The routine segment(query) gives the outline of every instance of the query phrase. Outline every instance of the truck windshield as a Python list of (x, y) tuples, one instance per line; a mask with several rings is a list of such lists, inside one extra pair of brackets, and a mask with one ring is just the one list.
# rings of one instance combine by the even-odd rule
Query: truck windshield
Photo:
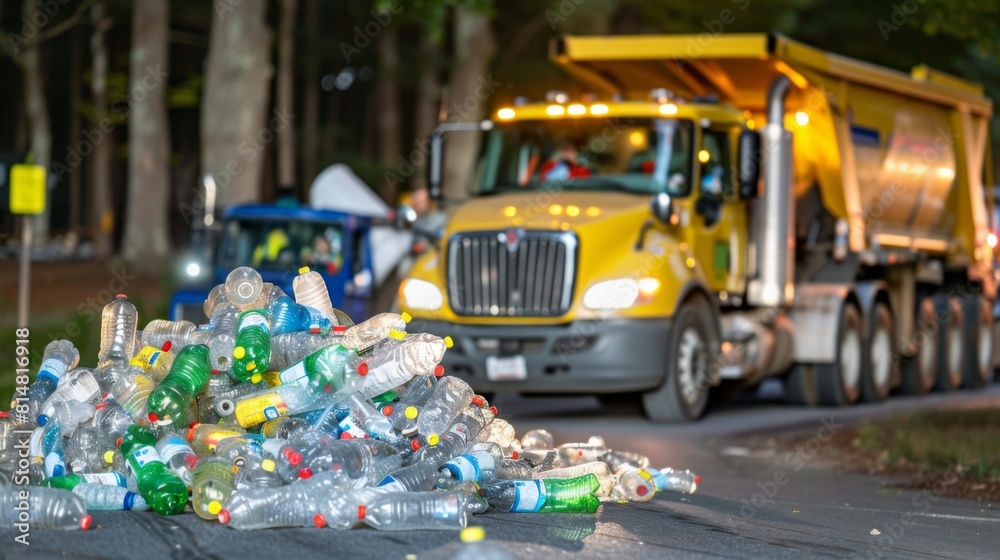
[(233, 219), (225, 223), (222, 238), (220, 242), (218, 260), (221, 266), (229, 269), (240, 266), (252, 266), (259, 269), (284, 271), (297, 269), (302, 266), (322, 266), (335, 273), (343, 265), (343, 233), (340, 223)]
[(477, 165), (475, 194), (481, 195), (522, 190), (546, 190), (555, 181), (564, 189), (595, 190), (614, 190), (646, 194), (665, 192), (680, 197), (690, 192), (692, 134), (693, 126), (690, 121), (673, 119), (602, 119), (585, 118), (500, 123), (485, 136)]

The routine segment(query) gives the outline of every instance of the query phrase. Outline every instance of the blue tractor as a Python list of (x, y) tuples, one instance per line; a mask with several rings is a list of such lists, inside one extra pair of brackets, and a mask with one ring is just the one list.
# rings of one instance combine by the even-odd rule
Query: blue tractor
[(272, 283), (292, 296), (292, 282), (301, 267), (306, 266), (322, 275), (328, 287), (332, 305), (356, 320), (387, 310), (392, 304), (398, 279), (395, 269), (412, 248), (411, 233), (402, 229), (408, 216), (398, 216), (344, 165), (333, 165), (319, 175), (310, 190), (310, 202), (307, 207), (294, 200), (280, 199), (275, 204), (247, 204), (228, 207), (217, 220), (213, 208), (215, 186), (210, 177), (205, 178), (206, 200), (204, 217), (193, 232), (193, 247), (182, 263), (183, 286), (171, 297), (169, 315), (172, 320), (188, 320), (200, 325), (208, 320), (203, 311), (203, 303), (211, 289), (224, 281), (231, 270), (240, 266), (251, 266), (260, 273), (264, 282)]

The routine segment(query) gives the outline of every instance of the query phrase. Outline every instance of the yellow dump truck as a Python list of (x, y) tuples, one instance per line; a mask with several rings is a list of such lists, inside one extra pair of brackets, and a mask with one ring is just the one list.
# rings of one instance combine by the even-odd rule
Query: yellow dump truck
[[(551, 60), (566, 72), (578, 94), (551, 92), (544, 101), (515, 100), (479, 123), (481, 151), (470, 185), (444, 185), (449, 192), (468, 191), (468, 199), (451, 207), (436, 248), (417, 261), (398, 291), (400, 306), (432, 332), (453, 337), (456, 345), (445, 357), (445, 367), (481, 392), (640, 394), (649, 418), (690, 421), (703, 414), (711, 388), (719, 385), (754, 386), (767, 376), (781, 376), (788, 401), (835, 406), (884, 399), (894, 391), (909, 393), (983, 386), (992, 380), (995, 283), (990, 266), (997, 237), (988, 230), (992, 207), (988, 128), (992, 105), (979, 86), (921, 66), (907, 74), (814, 49), (777, 34), (775, 35), (559, 37), (551, 43)], [(429, 171), (432, 194), (440, 190), (446, 131), (461, 128), (450, 122), (432, 136)]]

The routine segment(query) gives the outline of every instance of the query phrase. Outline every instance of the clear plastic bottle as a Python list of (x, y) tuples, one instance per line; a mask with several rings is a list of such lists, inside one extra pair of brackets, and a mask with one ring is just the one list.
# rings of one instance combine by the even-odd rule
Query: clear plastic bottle
[(194, 398), (204, 387), (208, 381), (210, 368), (208, 359), (209, 351), (207, 345), (187, 345), (179, 354), (166, 378), (149, 394), (147, 405), (150, 420), (165, 425), (173, 423), (184, 415), (184, 411), (194, 402)]
[(609, 451), (603, 438), (596, 436), (591, 436), (586, 443), (569, 443), (563, 444), (557, 447), (561, 462), (565, 465), (573, 465), (598, 460)]
[(211, 319), (212, 328), (206, 342), (210, 350), (210, 362), (213, 369), (228, 372), (232, 370), (233, 352), (235, 345), (235, 338), (236, 322), (240, 311), (238, 307), (228, 302), (218, 306), (213, 312)]
[(111, 394), (134, 422), (147, 421), (148, 417), (147, 403), (150, 394), (155, 387), (155, 383), (139, 368), (134, 366), (129, 366), (121, 377), (110, 389)]
[(66, 373), (54, 392), (44, 401), (39, 409), (39, 416), (47, 416), (51, 418), (55, 415), (55, 404), (61, 402), (72, 400), (83, 402), (95, 402), (100, 394), (100, 387), (92, 369), (88, 368), (77, 368)]
[(138, 313), (134, 305), (129, 302), (125, 294), (117, 294), (114, 300), (105, 306), (102, 312), (100, 351), (98, 357), (99, 366), (109, 361), (128, 362), (134, 355)]
[(694, 493), (700, 481), (701, 477), (688, 470), (682, 471), (675, 470), (671, 468), (662, 468), (657, 473), (655, 469), (650, 469), (646, 471), (653, 475), (653, 479), (657, 489), (663, 491), (672, 491), (686, 493)]
[(644, 469), (627, 464), (621, 464), (615, 471), (615, 483), (608, 497), (613, 500), (640, 502), (650, 501), (656, 492), (656, 486), (651, 474)]
[(249, 309), (252, 304), (258, 300), (262, 293), (264, 286), (263, 280), (258, 272), (252, 268), (248, 267), (237, 267), (228, 274), (225, 284), (225, 294), (227, 301), (243, 309)]
[[(364, 380), (361, 391), (363, 396), (370, 398), (400, 386), (416, 376), (428, 376), (434, 373), (446, 350), (446, 345), (442, 338), (431, 335), (418, 334), (407, 336), (399, 343), (381, 352), (373, 352), (358, 367), (359, 373), (364, 372)], [(392, 336), (403, 331), (392, 331)]]
[(268, 438), (272, 438), (289, 439), (311, 427), (310, 423), (303, 419), (298, 417), (281, 417), (265, 422), (261, 427), (260, 434)]
[(155, 448), (163, 463), (188, 486), (192, 486), (192, 471), (199, 459), (185, 439), (173, 432), (167, 432), (158, 439)]
[[(170, 351), (174, 348), (172, 341), (168, 340), (159, 347), (143, 346), (129, 364), (142, 368), (153, 381), (159, 383), (163, 381), (169, 373), (178, 354)], [(188, 346), (186, 345), (179, 347), (182, 350)]]
[[(170, 342), (173, 348), (178, 350), (191, 343), (190, 338), (196, 327), (192, 322), (184, 320), (172, 321), (157, 319), (148, 323), (142, 331), (142, 345), (161, 349), (165, 343)], [(206, 313), (207, 318), (212, 314)]]
[(599, 460), (603, 461), (608, 464), (612, 471), (618, 471), (621, 467), (626, 466), (637, 468), (644, 468), (649, 466), (649, 459), (647, 456), (634, 452), (614, 450), (610, 450), (601, 456)]
[(81, 402), (73, 400), (68, 400), (52, 403), (51, 414), (40, 414), (37, 419), (39, 426), (45, 426), (50, 419), (58, 420), (63, 437), (68, 437), (82, 424), (92, 419), (95, 413), (95, 409), (94, 405), (88, 402)]
[(122, 453), (126, 457), (136, 479), (139, 493), (156, 513), (163, 515), (179, 514), (183, 511), (188, 499), (187, 485), (165, 466), (155, 448), (156, 438), (152, 431), (143, 426), (133, 425), (127, 431), (120, 446)]
[(133, 422), (128, 413), (117, 401), (111, 394), (108, 394), (103, 401), (94, 406), (96, 410), (94, 424), (98, 430), (99, 435), (103, 438), (109, 438), (113, 441), (122, 436), (127, 428)]
[(270, 325), (265, 310), (251, 309), (242, 312), (237, 319), (236, 328), (236, 339), (233, 353), (234, 361), (231, 374), (239, 381), (248, 381), (254, 376), (260, 376), (267, 369), (270, 362)]
[(484, 511), (485, 507), (478, 497), (471, 494), (456, 492), (410, 492), (408, 493), (388, 493), (376, 496), (369, 504), (359, 507), (358, 518), (368, 526), (381, 530), (432, 530), (437, 529), (452, 530), (461, 529), (467, 526), (469, 514)]
[(527, 450), (548, 450), (554, 448), (554, 437), (550, 432), (544, 429), (534, 429), (525, 432), (520, 441), (522, 449)]
[[(268, 390), (269, 386), (265, 383), (255, 383), (247, 382), (243, 383), (231, 384), (226, 388), (217, 392), (212, 399), (211, 410), (221, 419), (229, 419), (235, 412), (236, 401), (245, 396), (262, 392)], [(228, 379), (227, 375), (223, 377)]]
[(270, 302), (267, 311), (272, 330), (271, 334), (275, 336), (288, 333), (299, 332), (312, 332), (324, 335), (331, 331), (332, 325), (327, 317), (318, 311), (307, 306), (295, 303), (288, 295), (281, 294)]
[(600, 498), (610, 498), (614, 487), (617, 482), (608, 465), (601, 461), (593, 461), (570, 466), (557, 468), (534, 472), (531, 478), (542, 479), (548, 479), (552, 478), (561, 479), (574, 478), (590, 474), (595, 475), (599, 482), (599, 487), (595, 494)]
[(475, 482), (480, 485), (485, 484), (498, 480), (505, 480), (529, 478), (532, 474), (529, 466), (523, 462), (506, 459), (501, 448), (497, 445), (492, 443), (475, 443), (461, 455), (456, 456), (445, 463), (442, 468), (450, 473), (451, 477), (458, 482)]
[(300, 361), (309, 355), (326, 346), (336, 346), (336, 338), (325, 336), (319, 333), (301, 332), (292, 332), (284, 334), (276, 335), (271, 338), (271, 369), (275, 371), (281, 371)]
[(229, 465), (230, 469), (236, 472), (250, 465), (259, 463), (264, 459), (261, 445), (257, 440), (257, 435), (251, 433), (246, 436), (236, 436), (223, 439), (218, 444), (215, 451), (215, 456)]
[(341, 471), (359, 486), (375, 485), (393, 471), (402, 466), (402, 459), (397, 449), (385, 442), (372, 439), (336, 439), (309, 434), (309, 436), (292, 439), (282, 451), (278, 461), (278, 471), (286, 481), (292, 481), (298, 478), (307, 478), (316, 473), (334, 470)]
[(303, 267), (298, 270), (299, 274), (293, 280), (293, 291), (296, 303), (314, 308), (330, 320), (332, 325), (341, 325), (332, 306), (327, 285), (321, 275), (314, 271), (310, 271), (308, 267)]
[(70, 471), (77, 474), (102, 472), (104, 470), (100, 440), (98, 429), (94, 427), (80, 427), (73, 432), (71, 437), (65, 444), (64, 454), (66, 463)]
[(31, 529), (86, 530), (90, 528), (93, 519), (87, 513), (83, 499), (68, 490), (41, 487), (28, 489), (21, 487), (6, 487), (0, 490), (0, 529), (10, 529), (23, 527), (25, 533)]
[(37, 409), (55, 390), (60, 380), (66, 372), (75, 368), (79, 362), (79, 352), (69, 340), (60, 339), (48, 343), (44, 351), (41, 365), (34, 381), (27, 390), (28, 401), (36, 403), (35, 410), (31, 411), (37, 417)]
[(209, 459), (198, 462), (192, 474), (192, 503), (195, 513), (200, 517), (207, 520), (217, 519), (220, 512), (226, 505), (235, 488), (234, 475), (231, 465), (223, 459)]
[(442, 433), (463, 409), (471, 403), (474, 393), (467, 383), (456, 377), (448, 376), (438, 381), (431, 396), (421, 409), (416, 424), (419, 432), (430, 440), (433, 437)]
[(350, 414), (369, 436), (390, 442), (399, 441), (403, 437), (393, 430), (392, 424), (386, 416), (380, 412), (368, 401), (355, 392), (342, 401), (341, 406), (346, 406)]
[(410, 314), (380, 313), (347, 329), (344, 334), (341, 344), (360, 353), (363, 353), (373, 348), (377, 343), (390, 337), (392, 331), (405, 332), (406, 326), (410, 319)]
[(46, 477), (60, 476), (66, 474), (66, 468), (62, 434), (59, 426), (58, 421), (53, 420), (44, 427), (37, 428), (42, 430), (41, 441), (41, 449), (44, 460), (44, 471)]
[(101, 473), (71, 474), (51, 477), (46, 479), (42, 482), (42, 486), (53, 488), (59, 488), (67, 490), (72, 490), (80, 484), (86, 484), (116, 486), (124, 488), (128, 485), (125, 475), (119, 472), (112, 473)]
[(228, 302), (228, 299), (225, 292), (226, 286), (225, 284), (218, 284), (211, 289), (203, 304), (203, 312), (206, 317), (211, 317), (214, 310), (220, 304)]
[(306, 527), (314, 525), (319, 508), (317, 501), (339, 486), (342, 476), (334, 472), (326, 472), (288, 485), (277, 487), (250, 487), (233, 492), (225, 508), (219, 513), (218, 518), (220, 522), (236, 529), (249, 530), (284, 527)]
[(151, 509), (142, 497), (124, 487), (101, 484), (87, 483), (80, 483), (73, 488), (72, 492), (82, 498), (87, 510), (98, 511), (145, 511)]
[(591, 474), (567, 479), (556, 479), (504, 481), (482, 487), (483, 493), (493, 508), (503, 512), (547, 512), (570, 513), (595, 513), (600, 503), (595, 493), (600, 487), (597, 477)]

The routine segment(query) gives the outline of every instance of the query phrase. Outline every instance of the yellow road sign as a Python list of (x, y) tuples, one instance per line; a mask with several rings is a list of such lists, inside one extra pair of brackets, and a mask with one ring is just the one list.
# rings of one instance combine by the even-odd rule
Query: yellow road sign
[(10, 211), (15, 214), (40, 214), (44, 212), (46, 200), (46, 170), (43, 165), (17, 164), (11, 167), (10, 176)]

